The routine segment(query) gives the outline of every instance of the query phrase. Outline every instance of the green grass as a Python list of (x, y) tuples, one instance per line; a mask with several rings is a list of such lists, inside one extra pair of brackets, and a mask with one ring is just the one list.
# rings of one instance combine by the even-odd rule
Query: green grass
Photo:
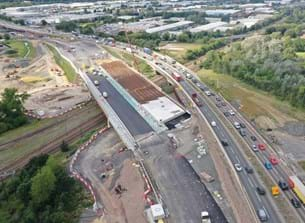
[(6, 43), (11, 49), (16, 51), (16, 53), (14, 54), (12, 54), (9, 56), (22, 58), (27, 58), (31, 59), (35, 57), (36, 53), (36, 51), (31, 42), (19, 40), (10, 40), (6, 42)]
[(75, 128), (85, 123), (92, 118), (101, 113), (100, 109), (97, 105), (93, 104), (89, 104), (80, 110), (78, 109), (68, 113), (66, 115), (56, 118), (49, 119), (40, 121), (35, 121), (29, 124), (24, 126), (8, 132), (0, 136), (0, 144), (7, 142), (22, 136), (28, 133), (31, 133), (44, 128), (54, 123), (54, 126), (48, 128), (47, 130), (38, 132), (34, 135), (15, 142), (7, 146), (5, 151), (1, 146), (0, 153), (0, 168), (5, 166), (19, 159), (32, 153), (47, 143), (54, 140)]
[(198, 73), (202, 81), (206, 83), (214, 89), (219, 92), (229, 101), (238, 101), (242, 105), (241, 110), (244, 114), (250, 118), (256, 118), (259, 116), (265, 116), (274, 121), (278, 124), (282, 124), (294, 118), (300, 120), (305, 120), (305, 113), (303, 110), (295, 108), (290, 105), (286, 102), (281, 101), (267, 93), (259, 90), (236, 79), (231, 76), (227, 75), (221, 74), (216, 73), (210, 70), (201, 69)]
[(68, 61), (61, 57), (61, 56), (57, 50), (52, 46), (48, 44), (47, 45), (47, 46), (52, 53), (54, 58), (57, 65), (60, 66), (63, 71), (69, 82), (73, 83), (75, 82), (77, 77), (77, 73), (76, 72)]
[(194, 50), (199, 49), (202, 44), (196, 43), (172, 43), (166, 44), (162, 43), (160, 44), (164, 46), (161, 46), (160, 52), (169, 56), (182, 63), (183, 63), (187, 62), (184, 57), (187, 51), (190, 50)]
[(298, 52), (296, 53), (298, 57), (303, 58), (305, 58), (305, 52)]
[[(133, 56), (132, 54), (126, 52), (120, 51), (116, 49), (109, 47), (104, 47), (112, 56), (122, 60), (126, 62), (128, 65), (132, 66), (138, 70), (138, 72), (139, 72), (147, 77), (147, 78), (152, 79), (155, 75), (155, 73), (153, 69), (143, 60)], [(134, 58), (136, 61), (137, 65), (134, 64)]]

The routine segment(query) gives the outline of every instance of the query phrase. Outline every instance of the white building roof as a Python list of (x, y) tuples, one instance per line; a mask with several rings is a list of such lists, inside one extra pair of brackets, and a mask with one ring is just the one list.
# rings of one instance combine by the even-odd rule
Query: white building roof
[(233, 14), (239, 12), (240, 12), (240, 10), (228, 9), (217, 9), (213, 10), (206, 10), (205, 13), (210, 16), (228, 15)]
[(220, 21), (220, 22), (209, 23), (209, 24), (198, 26), (189, 30), (190, 32), (195, 33), (204, 31), (208, 31), (215, 30), (215, 29), (226, 25), (229, 23), (223, 22)]
[(160, 32), (167, 31), (177, 28), (188, 25), (193, 24), (193, 22), (191, 21), (180, 21), (178, 22), (169, 24), (157, 27), (146, 29), (146, 32), (149, 33), (155, 33)]
[(168, 98), (164, 96), (163, 97), (159, 97), (158, 99), (150, 101), (142, 105), (155, 119), (163, 123), (165, 123), (185, 113), (185, 111)]

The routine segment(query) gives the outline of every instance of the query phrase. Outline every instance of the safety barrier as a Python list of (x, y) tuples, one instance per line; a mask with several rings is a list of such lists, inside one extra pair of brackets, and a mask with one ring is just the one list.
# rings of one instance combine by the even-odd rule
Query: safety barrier
[(93, 206), (95, 211), (101, 215), (103, 215), (103, 210), (102, 210), (98, 207), (97, 202), (96, 196), (92, 186), (90, 182), (87, 182), (85, 178), (79, 173), (77, 171), (74, 167), (75, 162), (77, 161), (79, 156), (82, 151), (86, 149), (96, 140), (99, 135), (103, 133), (109, 129), (109, 127), (105, 127), (96, 133), (85, 143), (77, 150), (70, 161), (69, 170), (73, 177), (77, 179), (88, 189), (92, 196), (94, 200), (94, 204)]

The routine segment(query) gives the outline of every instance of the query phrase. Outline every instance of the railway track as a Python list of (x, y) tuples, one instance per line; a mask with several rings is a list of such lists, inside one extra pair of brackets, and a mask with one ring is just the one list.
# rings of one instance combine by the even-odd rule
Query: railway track
[[(42, 133), (57, 125), (59, 122), (63, 122), (67, 121), (74, 116), (72, 111), (71, 113), (65, 114), (55, 119), (57, 119), (58, 120), (53, 122), (55, 123), (52, 123), (44, 127), (39, 129), (32, 132), (27, 133), (17, 138), (1, 143), (0, 144), (0, 151), (3, 151), (9, 149), (11, 148), (9, 146), (20, 141), (33, 136), (37, 134)], [(92, 103), (90, 104), (89, 104), (85, 107), (81, 109), (79, 109), (73, 110), (79, 114), (84, 113), (85, 113), (92, 109), (95, 105), (96, 104)]]
[(75, 128), (64, 135), (57, 138), (53, 141), (39, 148), (30, 154), (26, 155), (26, 156), (16, 160), (12, 163), (1, 169), (0, 168), (0, 175), (2, 174), (1, 173), (10, 172), (18, 170), (25, 166), (29, 161), (32, 158), (41, 154), (52, 153), (58, 151), (62, 141), (67, 141), (65, 142), (69, 143), (73, 142), (76, 139), (82, 136), (85, 132), (93, 129), (101, 125), (106, 119), (105, 115), (97, 115), (90, 120), (85, 123)]

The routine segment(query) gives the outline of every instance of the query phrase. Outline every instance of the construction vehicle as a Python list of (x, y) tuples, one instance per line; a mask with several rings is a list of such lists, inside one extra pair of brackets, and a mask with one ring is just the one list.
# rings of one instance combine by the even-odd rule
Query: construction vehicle
[(294, 192), (302, 203), (305, 204), (305, 186), (301, 180), (296, 176), (295, 175), (293, 176), (289, 176), (288, 182), (290, 187)]
[(280, 192), (279, 187), (277, 186), (273, 186), (271, 189), (272, 195), (274, 196), (278, 196)]

